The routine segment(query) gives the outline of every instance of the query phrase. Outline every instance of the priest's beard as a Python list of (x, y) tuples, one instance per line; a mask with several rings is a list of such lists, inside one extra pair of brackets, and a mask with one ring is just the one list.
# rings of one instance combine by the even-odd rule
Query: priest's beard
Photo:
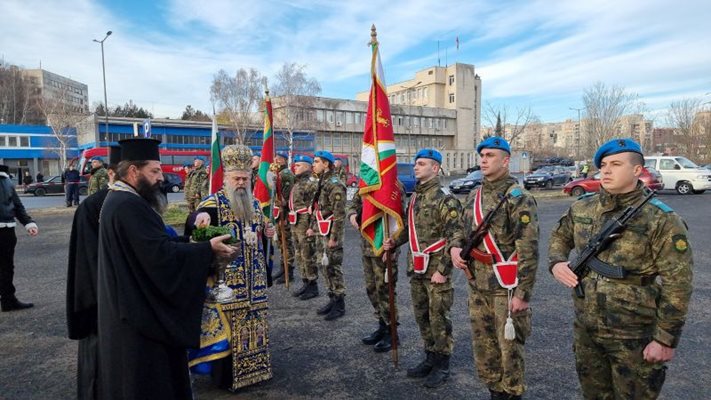
[(158, 214), (163, 215), (167, 207), (168, 203), (167, 197), (161, 192), (161, 183), (158, 182), (152, 186), (146, 177), (140, 176), (137, 183), (136, 191), (141, 197), (147, 201), (150, 205)]
[(254, 212), (253, 207), (253, 198), (251, 194), (251, 191), (246, 188), (232, 188), (228, 186), (225, 191), (225, 193), (230, 203), (230, 206), (235, 216), (239, 221), (248, 222), (252, 220)]

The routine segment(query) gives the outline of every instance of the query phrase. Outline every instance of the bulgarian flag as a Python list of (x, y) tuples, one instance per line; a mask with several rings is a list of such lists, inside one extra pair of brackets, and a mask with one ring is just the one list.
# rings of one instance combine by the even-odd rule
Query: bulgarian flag
[(264, 110), (264, 121), (263, 144), (261, 154), (261, 160), (259, 165), (258, 174), (253, 192), (255, 197), (259, 202), (262, 209), (266, 217), (271, 217), (272, 212), (271, 207), (272, 188), (269, 177), (271, 174), (269, 169), (274, 160), (274, 154), (273, 131), (272, 124), (273, 122), (271, 101), (267, 91)]
[(221, 159), (219, 139), (219, 133), (217, 125), (216, 116), (213, 115), (211, 139), (210, 171), (210, 177), (209, 190), (210, 194), (213, 194), (221, 188), (223, 184), (223, 169)]
[(392, 123), (382, 66), (379, 55), (378, 42), (373, 35), (372, 46), (371, 77), (372, 81), (363, 139), (360, 169), (359, 192), (362, 200), (361, 233), (372, 244), (375, 255), (380, 255), (383, 251), (383, 241), (388, 237), (393, 236), (404, 228), (402, 217), (401, 191), (397, 184), (397, 160)]

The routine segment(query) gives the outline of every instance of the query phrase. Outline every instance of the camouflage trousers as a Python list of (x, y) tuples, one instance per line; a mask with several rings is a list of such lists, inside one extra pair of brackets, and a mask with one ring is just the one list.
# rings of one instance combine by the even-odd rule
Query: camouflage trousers
[[(390, 325), (389, 291), (389, 285), (385, 280), (386, 272), (386, 264), (381, 257), (373, 256), (363, 256), (362, 258), (367, 295), (375, 311), (376, 316), (387, 324)], [(392, 261), (393, 273), (393, 285), (395, 286), (397, 282), (397, 257)], [(396, 295), (394, 300), (395, 308), (395, 320), (397, 321), (397, 299)]]
[(298, 216), (297, 224), (291, 226), (292, 230), (292, 238), (296, 252), (295, 257), (302, 280), (315, 281), (318, 279), (318, 271), (316, 263), (315, 250), (315, 236), (308, 237), (305, 232), (309, 229), (308, 215), (303, 214)]
[(452, 323), (449, 315), (453, 300), (453, 288), (449, 277), (445, 283), (437, 284), (431, 283), (430, 279), (421, 275), (413, 275), (410, 280), (412, 301), (415, 316), (426, 351), (447, 355), (451, 355), (454, 343), (452, 333)]
[[(314, 237), (316, 242), (316, 250), (315, 259), (322, 272), (328, 292), (329, 296), (343, 296), (345, 293), (345, 282), (342, 268), (343, 258), (343, 248), (341, 242), (334, 248), (329, 248), (327, 245), (328, 238), (316, 233)], [(323, 266), (322, 259), (324, 251), (328, 259), (328, 264)]]
[(664, 382), (667, 368), (663, 363), (649, 363), (644, 360), (643, 351), (651, 339), (618, 339), (597, 337), (576, 321), (574, 331), (574, 349), (576, 361), (576, 367), (583, 395), (586, 400), (649, 399), (656, 399), (659, 395)]
[(468, 306), (472, 328), (473, 352), (479, 378), (486, 384), (488, 388), (494, 391), (517, 395), (523, 394), (526, 388), (524, 377), (524, 342), (531, 332), (531, 310), (529, 309), (511, 314), (516, 332), (516, 340), (505, 340), (504, 335), (504, 329), (508, 314), (508, 298), (505, 292), (500, 293), (484, 292), (477, 289), (470, 283)]
[[(276, 240), (279, 241), (278, 247), (282, 258), (282, 260), (286, 259), (289, 266), (292, 267), (296, 265), (294, 263), (295, 259), (295, 254), (294, 243), (292, 239), (291, 225), (287, 222), (282, 225), (278, 219), (276, 222), (277, 233), (276, 231)], [(281, 242), (283, 236), (285, 240), (286, 244), (287, 245), (283, 246)], [(285, 246), (286, 250), (286, 255), (285, 257), (284, 250)]]

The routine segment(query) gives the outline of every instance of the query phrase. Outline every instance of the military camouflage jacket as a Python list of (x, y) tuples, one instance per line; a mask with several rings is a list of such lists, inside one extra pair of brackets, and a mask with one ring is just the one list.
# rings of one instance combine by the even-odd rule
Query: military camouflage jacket
[[(311, 207), (316, 193), (318, 182), (309, 171), (295, 177), (295, 183), (290, 193), (293, 199), (294, 210)], [(300, 218), (305, 217), (306, 213), (298, 217)], [(290, 201), (287, 197), (286, 202)]]
[(200, 167), (193, 169), (189, 174), (188, 179), (185, 179), (189, 181), (189, 189), (186, 189), (186, 192), (189, 192), (192, 197), (202, 199), (208, 195), (209, 187), (208, 173), (204, 165)]
[[(435, 177), (424, 183), (417, 182), (413, 196), (417, 196), (414, 206), (414, 220), (421, 250), (443, 238), (447, 240), (447, 246), (438, 252), (430, 254), (429, 265), (425, 277), (429, 278), (438, 270), (442, 275), (449, 276), (453, 267), (449, 250), (451, 246), (451, 239), (459, 227), (459, 221), (461, 213), (461, 205), (458, 199), (446, 189), (442, 187), (439, 178)], [(408, 234), (394, 240), (398, 246), (408, 242)], [(408, 274), (414, 273), (411, 254), (408, 258)], [(409, 210), (411, 201), (408, 205), (407, 217)]]
[[(346, 219), (348, 224), (352, 215), (357, 215), (358, 224), (361, 225), (362, 205), (362, 198), (357, 190), (346, 209)], [(402, 217), (404, 227), (393, 239), (397, 242), (401, 236), (407, 236), (407, 218), (405, 213), (407, 196), (401, 183), (398, 180), (398, 186), (400, 189), (403, 214)], [(369, 257), (375, 257), (373, 247), (367, 239), (361, 235), (361, 244), (363, 255)], [(399, 254), (399, 247), (395, 251), (395, 259)]]
[(346, 170), (344, 166), (339, 166), (341, 167), (336, 168), (334, 172), (335, 175), (344, 185), (347, 184), (347, 175)]
[(289, 169), (285, 166), (281, 166), (279, 167), (277, 187), (280, 191), (279, 195), (275, 199), (275, 205), (281, 207), (281, 211), (282, 215), (287, 215), (284, 213), (288, 212), (288, 202), (289, 196), (294, 185), (295, 178)]
[(108, 172), (103, 166), (93, 171), (89, 181), (88, 190), (88, 195), (94, 194), (100, 190), (108, 187), (109, 179)]
[[(473, 216), (474, 212), (475, 199), (477, 190), (482, 190), (482, 214), (485, 215), (499, 203), (499, 195), (506, 195), (506, 202), (493, 217), (489, 230), (506, 260), (516, 250), (518, 257), (518, 278), (519, 282), (514, 292), (515, 296), (525, 301), (530, 301), (536, 275), (538, 260), (539, 227), (536, 202), (532, 195), (519, 186), (516, 179), (507, 174), (504, 178), (492, 182), (484, 180), (481, 188), (470, 192), (466, 200), (461, 220), (461, 228), (455, 233), (453, 243), (458, 247), (463, 247), (466, 239), (476, 227)], [(475, 284), (478, 289), (484, 291), (498, 291), (505, 293), (506, 289), (502, 288), (498, 282), (492, 265), (487, 265), (473, 259)], [(482, 242), (477, 248), (486, 253), (485, 246)]]
[(191, 199), (192, 197), (191, 190), (192, 170), (192, 169), (186, 173), (184, 183), (184, 196), (186, 200)]
[[(319, 176), (319, 184), (321, 187), (318, 200), (318, 208), (321, 212), (324, 218), (333, 215), (332, 223), (328, 238), (342, 244), (344, 232), (345, 209), (346, 201), (346, 189), (344, 185), (332, 171), (328, 170)], [(314, 211), (314, 216), (312, 220), (311, 228), (314, 232), (318, 232), (317, 219)]]
[[(586, 291), (585, 299), (574, 298), (577, 319), (583, 324), (597, 326), (599, 335), (613, 338), (630, 339), (652, 338), (662, 344), (676, 348), (685, 320), (692, 288), (692, 253), (687, 237), (687, 228), (682, 219), (669, 207), (657, 199), (653, 199), (630, 221), (625, 231), (609, 248), (597, 255), (601, 261), (624, 268), (630, 274), (627, 278), (619, 280), (600, 277), (592, 273), (583, 279), (583, 286)], [(601, 189), (599, 194), (581, 196), (561, 218), (553, 231), (549, 245), (549, 268), (559, 262), (567, 261), (571, 249), (580, 251), (608, 220), (619, 215), (627, 206), (639, 204), (646, 191), (640, 182), (634, 192), (614, 196)], [(638, 284), (640, 276), (649, 277), (659, 276), (662, 280), (646, 286)]]

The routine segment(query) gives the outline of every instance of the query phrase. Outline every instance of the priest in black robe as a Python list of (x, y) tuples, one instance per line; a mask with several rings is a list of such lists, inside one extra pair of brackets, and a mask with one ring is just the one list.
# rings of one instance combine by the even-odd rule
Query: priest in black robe
[[(98, 343), (97, 312), (97, 281), (98, 257), (99, 215), (109, 189), (104, 188), (89, 196), (81, 202), (74, 215), (70, 239), (67, 281), (67, 298), (66, 303), (68, 338), (78, 340), (77, 377), (77, 400), (98, 399), (98, 361), (97, 357)], [(120, 160), (120, 146), (111, 146), (109, 150), (109, 163), (108, 167), (109, 185), (113, 185), (117, 165)]]
[(161, 193), (162, 174), (159, 160), (158, 141), (151, 139), (128, 139), (121, 141), (122, 160), (117, 169), (117, 180), (104, 201), (99, 222), (98, 317), (100, 395), (102, 399), (192, 399), (186, 349), (199, 346), (202, 308), (209, 267), (215, 257), (233, 257), (235, 249), (221, 242), (230, 236), (224, 235), (203, 243), (179, 243), (170, 240), (159, 212), (166, 206)]

